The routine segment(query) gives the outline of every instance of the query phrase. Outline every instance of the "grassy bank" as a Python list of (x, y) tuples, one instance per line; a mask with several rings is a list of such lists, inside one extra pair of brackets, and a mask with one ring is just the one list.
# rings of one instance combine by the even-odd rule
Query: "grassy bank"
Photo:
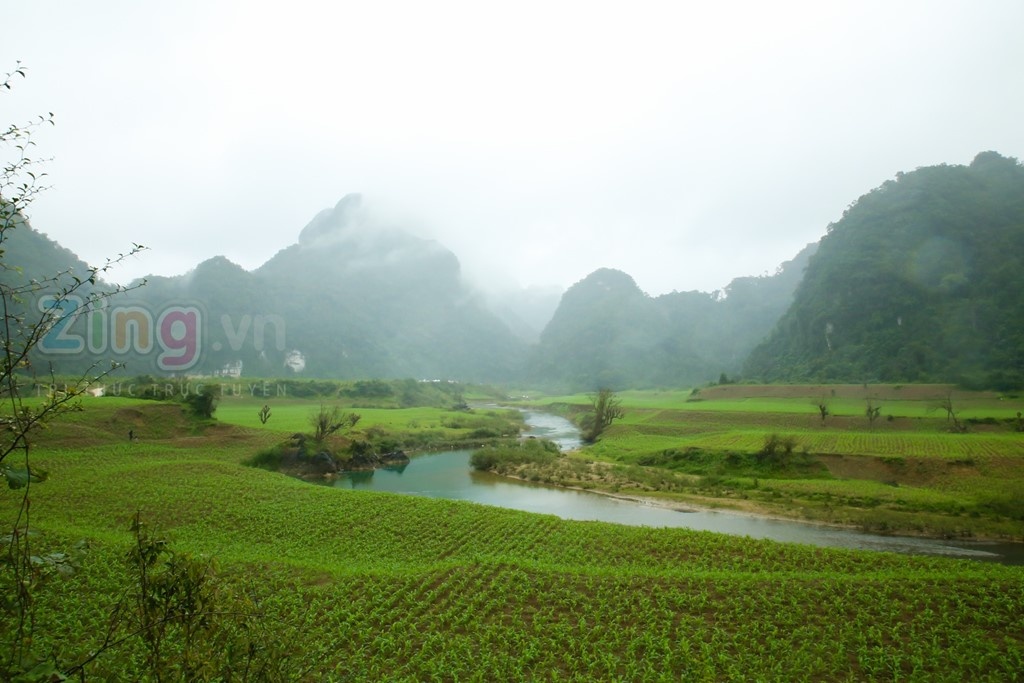
[[(627, 414), (604, 433), (599, 441), (574, 455), (584, 462), (560, 461), (545, 469), (533, 466), (519, 475), (556, 484), (652, 496), (679, 503), (728, 508), (859, 527), (867, 530), (946, 537), (984, 537), (1024, 541), (1024, 438), (1017, 415), (1024, 401), (989, 393), (957, 391), (947, 386), (768, 386), (729, 385), (696, 391), (623, 392), (620, 396)], [(585, 409), (587, 396), (563, 396), (539, 400), (570, 415)], [(876, 420), (866, 417), (868, 401), (880, 411)], [(952, 416), (942, 406), (945, 401), (955, 410)], [(967, 431), (952, 431), (955, 422)], [(828, 407), (824, 420), (818, 406)]]

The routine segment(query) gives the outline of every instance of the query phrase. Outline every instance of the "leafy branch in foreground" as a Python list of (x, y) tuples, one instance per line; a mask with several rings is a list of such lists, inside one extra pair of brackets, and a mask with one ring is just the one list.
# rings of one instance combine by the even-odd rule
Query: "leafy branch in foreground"
[(291, 657), (290, 643), (298, 642), (296, 625), (281, 621), (268, 622), (268, 617), (246, 591), (235, 592), (218, 575), (213, 561), (173, 550), (167, 540), (152, 533), (137, 511), (130, 522), (132, 544), (125, 556), (123, 592), (107, 616), (107, 626), (100, 642), (78, 661), (56, 674), (62, 677), (79, 676), (84, 680), (89, 668), (102, 670), (100, 659), (115, 652), (123, 653), (122, 661), (130, 663), (127, 669), (114, 666), (119, 675), (130, 674), (146, 680), (287, 680), (293, 675), (302, 673)]
[[(0, 672), (6, 677), (29, 675), (39, 680), (52, 680), (53, 663), (37, 659), (30, 649), (35, 622), (33, 594), (50, 575), (68, 573), (74, 569), (73, 554), (35, 555), (31, 546), (34, 534), (29, 524), (31, 484), (44, 481), (47, 475), (30, 463), (30, 435), (47, 423), (80, 406), (77, 399), (90, 387), (119, 367), (115, 362), (104, 368), (97, 362), (60, 391), (53, 389), (41, 400), (26, 400), (22, 393), (23, 382), (38, 383), (39, 346), (49, 332), (104, 304), (106, 300), (146, 284), (144, 280), (131, 286), (107, 285), (100, 278), (119, 263), (145, 249), (136, 243), (128, 252), (79, 274), (70, 268), (45, 276), (26, 272), (8, 258), (9, 241), (16, 230), (30, 230), (25, 211), (46, 187), (42, 183), (46, 173), (36, 169), (43, 161), (32, 157), (33, 135), (40, 126), (53, 123), (53, 113), (23, 125), (11, 125), (0, 133), (0, 336), (0, 475), (9, 489), (21, 490), (21, 499), (11, 518), (3, 521), (6, 531), (0, 538), (0, 591), (5, 597), (2, 608), (13, 616), (14, 630), (0, 642)], [(25, 75), (25, 69), (20, 64), (0, 81), (0, 91), (10, 91), (13, 78)], [(43, 370), (51, 387), (56, 387), (52, 363)]]

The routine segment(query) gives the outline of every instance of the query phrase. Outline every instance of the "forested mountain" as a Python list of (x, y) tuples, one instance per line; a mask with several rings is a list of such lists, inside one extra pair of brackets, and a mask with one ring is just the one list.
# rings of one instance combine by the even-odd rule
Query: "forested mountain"
[(71, 271), (81, 277), (87, 277), (89, 273), (88, 265), (70, 251), (40, 232), (33, 230), (26, 220), (14, 217), (12, 227), (5, 231), (0, 256), (0, 280), (10, 285), (14, 286), (33, 280), (41, 282), (53, 277), (60, 271)]
[[(43, 316), (40, 306), (53, 306), (52, 301), (43, 301), (39, 298), (46, 295), (53, 296), (73, 291), (76, 301), (85, 301), (93, 292), (92, 269), (72, 252), (31, 227), (29, 222), (0, 197), (0, 226), (4, 226), (0, 235), (0, 286), (3, 290), (3, 316), (6, 323), (0, 337), (6, 342), (6, 335), (10, 334), (14, 349), (29, 335), (28, 329), (38, 324)], [(92, 366), (95, 358), (72, 358), (68, 354), (48, 355), (37, 351), (29, 354), (29, 361), (35, 371), (44, 374), (49, 372), (52, 359), (58, 370), (66, 369), (84, 372)], [(51, 334), (44, 334), (45, 330), (40, 326), (36, 331), (45, 344), (51, 344), (58, 330), (51, 330)], [(63, 304), (70, 310), (72, 303)]]
[(569, 288), (532, 354), (530, 370), (533, 381), (578, 390), (589, 390), (604, 386), (615, 388), (661, 386), (686, 386), (719, 378), (721, 373), (737, 373), (750, 350), (761, 341), (792, 301), (792, 295), (815, 245), (809, 245), (792, 260), (782, 265), (774, 276), (736, 278), (720, 292), (676, 292), (652, 298), (642, 292), (630, 276), (617, 270), (601, 269)]
[(395, 227), (382, 224), (363, 208), (360, 195), (347, 195), (333, 208), (321, 212), (302, 230), (297, 243), (285, 248), (254, 272), (248, 272), (220, 256), (200, 264), (192, 273), (180, 278), (156, 278), (139, 293), (151, 308), (200, 302), (205, 317), (205, 350), (195, 370), (212, 372), (241, 361), (246, 375), (272, 376), (295, 370), (310, 376), (345, 378), (402, 377), (499, 381), (511, 379), (521, 365), (526, 347), (492, 314), (485, 309), (460, 277), (460, 266), (454, 254), (434, 242), (417, 238)]
[[(808, 246), (771, 276), (737, 278), (719, 292), (677, 292), (650, 298), (622, 271), (597, 270), (565, 292), (535, 345), (527, 345), (551, 307), (552, 291), (540, 291), (488, 302), (462, 279), (457, 258), (444, 247), (378, 221), (353, 194), (316, 216), (301, 232), (297, 241), (251, 272), (220, 256), (207, 260), (183, 277), (152, 277), (146, 286), (111, 302), (108, 308), (65, 332), (88, 343), (93, 356), (50, 355), (58, 373), (104, 357), (127, 361), (129, 373), (216, 373), (229, 369), (247, 376), (277, 376), (294, 372), (313, 377), (360, 378), (402, 377), (524, 382), (571, 390), (700, 384), (726, 375), (770, 381), (932, 381), (1015, 389), (1024, 382), (1024, 166), (988, 151), (966, 166), (932, 166), (900, 175), (854, 202), (819, 242)], [(24, 224), (6, 235), (3, 265), (23, 268), (0, 272), (2, 278), (42, 278), (69, 267), (86, 274), (84, 262)], [(149, 330), (149, 344), (121, 339), (141, 326)]]
[(1024, 168), (1017, 160), (987, 151), (977, 156), (969, 166), (934, 166), (899, 175), (851, 204), (840, 220), (828, 228), (789, 309), (766, 342), (755, 349), (746, 366), (746, 373), (769, 381), (936, 381), (997, 388), (1021, 387), (1024, 381)]
[[(318, 215), (301, 232), (297, 241), (251, 272), (221, 256), (210, 258), (182, 277), (149, 277), (146, 285), (118, 298), (89, 324), (98, 323), (98, 337), (81, 317), (66, 332), (77, 338), (102, 340), (94, 354), (50, 355), (44, 359), (59, 371), (80, 371), (100, 357), (124, 361), (130, 374), (205, 374), (235, 372), (254, 378), (296, 373), (312, 377), (363, 378), (402, 377), (534, 382), (561, 388), (680, 386), (717, 378), (721, 372), (736, 373), (746, 355), (785, 310), (813, 244), (771, 277), (740, 277), (719, 293), (685, 292), (650, 298), (622, 272), (600, 269), (565, 293), (532, 351), (524, 339), (535, 338), (557, 293), (548, 289), (527, 291), (487, 301), (461, 280), (458, 259), (442, 246), (379, 223), (363, 208), (359, 195), (350, 195)], [(71, 266), (85, 273), (86, 266), (71, 253), (26, 227), (9, 244), (17, 249), (13, 258), (37, 277)], [(127, 348), (118, 348), (115, 340), (124, 337)]]

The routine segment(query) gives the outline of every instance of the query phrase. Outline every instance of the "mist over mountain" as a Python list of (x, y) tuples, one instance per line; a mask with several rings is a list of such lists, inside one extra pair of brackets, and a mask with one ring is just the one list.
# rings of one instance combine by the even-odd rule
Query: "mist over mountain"
[(510, 287), (485, 292), (484, 299), (488, 308), (503, 321), (516, 336), (528, 343), (532, 344), (538, 341), (542, 332), (552, 318), (564, 293), (562, 289), (556, 286), (532, 286), (518, 289)]
[(300, 232), (297, 240), (251, 273), (221, 256), (206, 260), (187, 275), (175, 278), (153, 278), (139, 294), (151, 310), (196, 301), (204, 311), (204, 351), (192, 372), (231, 371), (240, 362), (243, 375), (274, 376), (295, 372), (314, 377), (355, 378), (383, 377), (446, 378), (481, 381), (508, 381), (521, 367), (526, 346), (497, 317), (485, 309), (479, 296), (463, 282), (457, 257), (440, 245), (378, 221), (364, 206), (361, 195), (351, 194), (315, 216)]
[[(308, 377), (449, 379), (515, 383), (569, 390), (696, 385), (727, 377), (773, 381), (936, 381), (1005, 388), (1024, 386), (1024, 185), (1024, 168), (1014, 159), (986, 151), (967, 166), (934, 166), (899, 175), (854, 202), (819, 242), (807, 246), (770, 275), (737, 278), (716, 292), (685, 291), (649, 297), (626, 272), (598, 269), (565, 291), (469, 285), (453, 252), (377, 217), (358, 195), (347, 195), (333, 207), (319, 212), (297, 235), (297, 240), (251, 272), (221, 256), (205, 260), (183, 277), (150, 277), (146, 286), (119, 297), (89, 321), (90, 355), (45, 357), (59, 373), (111, 356), (127, 363), (129, 373), (216, 374), (267, 377), (295, 374)], [(24, 224), (9, 233), (3, 263), (21, 265), (22, 271), (6, 268), (0, 278), (40, 278), (69, 267), (88, 272), (76, 256)], [(118, 339), (145, 327), (151, 333), (148, 347), (139, 339), (120, 349)], [(85, 321), (69, 332), (85, 340)]]
[(794, 301), (769, 338), (752, 353), (746, 367), (749, 375), (772, 381), (932, 381), (1001, 388), (1024, 386), (1024, 167), (1015, 159), (984, 151), (968, 166), (932, 166), (901, 174), (858, 199), (828, 231), (797, 290)]
[(575, 391), (609, 387), (614, 388), (694, 385), (718, 379), (722, 373), (737, 374), (750, 350), (762, 340), (792, 301), (793, 292), (816, 245), (811, 244), (770, 276), (736, 278), (721, 292), (678, 292), (652, 297), (642, 292), (630, 276), (617, 270), (600, 269), (569, 288), (531, 356), (530, 375), (535, 382), (566, 387)]

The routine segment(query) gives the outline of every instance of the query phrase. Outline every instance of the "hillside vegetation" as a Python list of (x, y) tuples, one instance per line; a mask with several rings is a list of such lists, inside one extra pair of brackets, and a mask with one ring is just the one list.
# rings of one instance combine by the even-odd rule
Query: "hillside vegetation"
[(736, 278), (720, 293), (676, 292), (656, 297), (647, 296), (625, 272), (601, 268), (571, 287), (563, 296), (559, 306), (531, 355), (528, 375), (536, 385), (592, 391), (602, 387), (620, 388), (703, 384), (724, 373), (738, 373), (751, 349), (766, 336), (792, 300), (792, 294), (816, 245), (809, 245), (771, 276)]
[(767, 341), (752, 352), (745, 373), (768, 381), (813, 381), (954, 382), (973, 387), (1008, 389), (1024, 386), (1024, 196), (1024, 167), (1016, 160), (985, 151), (968, 166), (934, 166), (899, 175), (854, 202), (821, 240), (818, 251), (810, 260), (792, 304)]

